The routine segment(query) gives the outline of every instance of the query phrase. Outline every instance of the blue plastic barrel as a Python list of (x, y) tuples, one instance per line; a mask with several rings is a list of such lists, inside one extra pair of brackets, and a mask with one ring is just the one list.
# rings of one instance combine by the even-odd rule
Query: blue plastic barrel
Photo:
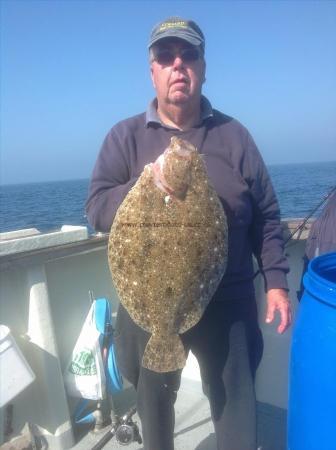
[(290, 361), (289, 387), (288, 426), (288, 450), (336, 450), (336, 251), (314, 258), (309, 265), (303, 281), (305, 289), (298, 311), (293, 332)]

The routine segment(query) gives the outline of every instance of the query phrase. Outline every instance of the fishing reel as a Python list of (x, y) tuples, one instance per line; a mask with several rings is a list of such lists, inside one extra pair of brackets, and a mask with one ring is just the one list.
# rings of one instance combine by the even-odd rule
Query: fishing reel
[(115, 432), (115, 436), (118, 443), (122, 445), (127, 445), (135, 441), (141, 445), (142, 441), (137, 424), (133, 421), (131, 417), (128, 418), (128, 415), (126, 415), (120, 419), (120, 423), (117, 427)]
[(132, 420), (132, 416), (135, 414), (136, 410), (134, 407), (128, 413), (121, 417), (115, 415), (111, 429), (103, 436), (91, 450), (99, 450), (103, 448), (109, 440), (115, 436), (118, 443), (125, 446), (130, 444), (135, 441), (141, 444), (142, 440), (137, 424)]

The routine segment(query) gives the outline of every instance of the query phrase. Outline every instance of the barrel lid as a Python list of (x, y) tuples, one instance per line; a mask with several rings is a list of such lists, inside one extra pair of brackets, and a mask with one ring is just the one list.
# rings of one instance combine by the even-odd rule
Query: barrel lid
[(317, 257), (310, 261), (308, 268), (303, 281), (305, 289), (312, 295), (319, 300), (336, 307), (336, 252), (331, 252)]

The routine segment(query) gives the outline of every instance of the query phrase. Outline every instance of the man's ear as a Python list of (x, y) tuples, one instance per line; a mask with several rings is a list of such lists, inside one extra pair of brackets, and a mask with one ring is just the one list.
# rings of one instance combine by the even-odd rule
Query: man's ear
[(206, 71), (206, 62), (204, 61), (203, 76), (202, 83), (204, 84), (206, 80), (206, 75), (205, 77)]
[(153, 69), (151, 64), (150, 69), (151, 78), (154, 89), (156, 89), (156, 87), (153, 74)]

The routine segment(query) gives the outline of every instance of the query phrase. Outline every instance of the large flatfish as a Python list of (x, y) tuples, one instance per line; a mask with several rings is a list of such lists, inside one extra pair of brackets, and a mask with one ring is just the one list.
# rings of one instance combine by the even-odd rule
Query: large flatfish
[(157, 372), (173, 371), (184, 367), (186, 360), (186, 353), (179, 335), (190, 329), (198, 322), (217, 288), (226, 268), (227, 256), (227, 221), (221, 202), (209, 181), (205, 165), (201, 155), (193, 145), (174, 136), (163, 155), (163, 174), (174, 195), (168, 195), (155, 184), (152, 164), (146, 166), (136, 183), (125, 198), (118, 210), (112, 225), (109, 239), (108, 252), (109, 265), (115, 287), (121, 302), (135, 323), (151, 334), (143, 355), (142, 366)]

